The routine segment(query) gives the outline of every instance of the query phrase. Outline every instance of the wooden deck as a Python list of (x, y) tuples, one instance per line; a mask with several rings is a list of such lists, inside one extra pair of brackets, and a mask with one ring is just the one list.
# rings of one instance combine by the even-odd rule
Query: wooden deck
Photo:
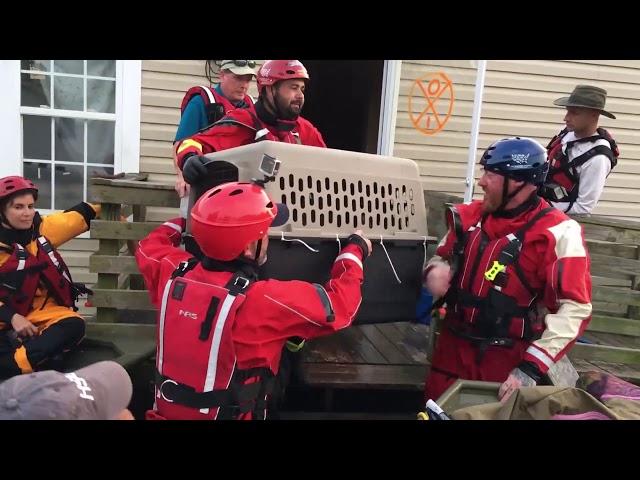
[[(413, 419), (415, 415), (413, 409), (419, 406), (428, 363), (427, 356), (428, 326), (404, 322), (391, 323), (353, 326), (328, 337), (322, 337), (308, 342), (303, 351), (299, 374), (304, 387), (320, 389), (324, 391), (324, 413), (316, 413), (317, 418), (324, 419), (334, 418), (359, 419)], [(380, 394), (372, 392), (383, 390), (389, 394), (405, 397), (415, 395), (415, 406), (409, 407), (412, 411), (375, 413), (340, 413), (334, 411), (334, 392), (339, 391), (350, 391), (355, 394), (371, 394), (376, 396), (376, 402), (381, 404)], [(315, 418), (312, 413), (305, 412), (301, 418)], [(394, 404), (386, 394), (386, 403)]]
[[(602, 371), (609, 373), (640, 386), (640, 364), (636, 363), (621, 363), (607, 362), (595, 360), (586, 360), (575, 357), (580, 356), (580, 351), (576, 352), (570, 352), (569, 356), (578, 372), (589, 371)], [(581, 338), (597, 345), (605, 345), (619, 348), (625, 355), (631, 348), (635, 351), (628, 353), (635, 354), (640, 348), (640, 338), (635, 336), (624, 335), (587, 331)], [(583, 344), (577, 344), (577, 348), (584, 348)]]
[(316, 387), (421, 390), (424, 385), (427, 361), (427, 352), (428, 326), (402, 322), (354, 326), (341, 331), (334, 335), (320, 338), (310, 341), (304, 350), (302, 364), (302, 378), (308, 385)]
[[(370, 325), (356, 325), (331, 336), (319, 338), (309, 342), (302, 355), (300, 376), (306, 386), (325, 389), (325, 409), (331, 410), (334, 389), (365, 389), (411, 391), (423, 391), (429, 363), (427, 359), (428, 326), (412, 323), (402, 322)], [(640, 385), (640, 365), (622, 364), (577, 358), (572, 358), (572, 362), (578, 371), (604, 371)], [(624, 349), (631, 348), (640, 349), (640, 338), (631, 336), (591, 332), (587, 332), (582, 338), (595, 344), (607, 345)], [(580, 357), (580, 348), (590, 348), (581, 343), (569, 357)]]

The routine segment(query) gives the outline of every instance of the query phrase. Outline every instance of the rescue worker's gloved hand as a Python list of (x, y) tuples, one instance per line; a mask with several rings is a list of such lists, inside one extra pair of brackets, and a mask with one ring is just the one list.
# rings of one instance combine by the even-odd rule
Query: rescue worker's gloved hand
[(452, 272), (448, 263), (444, 262), (435, 262), (427, 266), (423, 273), (424, 285), (434, 298), (435, 299), (442, 297), (449, 290), (452, 277)]
[(542, 376), (537, 367), (529, 362), (522, 362), (517, 368), (513, 369), (506, 381), (501, 386), (499, 390), (498, 396), (501, 402), (506, 402), (511, 395), (520, 387), (535, 387)]
[(362, 230), (358, 229), (352, 234), (347, 238), (347, 244), (354, 244), (358, 246), (362, 252), (362, 256), (363, 260), (367, 258), (371, 253), (372, 251), (372, 245), (369, 239), (364, 236)]
[(182, 172), (185, 180), (190, 184), (197, 183), (207, 175), (207, 169), (205, 163), (209, 160), (203, 156), (192, 154), (184, 159)]

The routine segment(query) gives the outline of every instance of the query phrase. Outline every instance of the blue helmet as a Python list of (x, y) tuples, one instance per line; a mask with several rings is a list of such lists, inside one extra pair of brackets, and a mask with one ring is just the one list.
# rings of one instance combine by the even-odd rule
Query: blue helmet
[(538, 142), (530, 138), (520, 137), (515, 137), (499, 140), (490, 145), (484, 153), (480, 161), (485, 170), (494, 172), (516, 180), (531, 183), (535, 185), (540, 185), (544, 183), (549, 168), (546, 149)]

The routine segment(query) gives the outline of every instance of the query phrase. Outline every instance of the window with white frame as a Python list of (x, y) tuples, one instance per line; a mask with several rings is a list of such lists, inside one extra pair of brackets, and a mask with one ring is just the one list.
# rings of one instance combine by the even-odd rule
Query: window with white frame
[(7, 122), (10, 130), (18, 131), (19, 143), (14, 150), (18, 157), (4, 167), (2, 174), (21, 174), (35, 182), (39, 189), (38, 209), (43, 210), (64, 210), (87, 198), (88, 179), (95, 175), (110, 175), (124, 171), (137, 172), (139, 167), (140, 62), (108, 60), (21, 60), (0, 62), (13, 63), (12, 67), (0, 68), (0, 76), (19, 75), (19, 84), (0, 78), (0, 83), (14, 84), (13, 93), (18, 95), (19, 103), (14, 101), (16, 116), (6, 112), (0, 119), (0, 128)]

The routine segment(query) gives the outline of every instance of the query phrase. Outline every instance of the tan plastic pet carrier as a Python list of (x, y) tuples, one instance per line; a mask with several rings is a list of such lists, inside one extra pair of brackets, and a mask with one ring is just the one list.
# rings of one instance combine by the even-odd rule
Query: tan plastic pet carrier
[(387, 322), (413, 320), (420, 287), (420, 275), (425, 256), (427, 228), (423, 194), (417, 165), (412, 160), (324, 148), (265, 141), (206, 155), (212, 161), (208, 166), (211, 176), (208, 181), (192, 189), (191, 203), (209, 188), (228, 181), (247, 181), (265, 178), (259, 167), (280, 161), (279, 170), (274, 181), (266, 183), (265, 188), (274, 201), (287, 204), (291, 217), (285, 226), (270, 229), (269, 260), (262, 270), (266, 277), (281, 279), (298, 279), (321, 283), (325, 281), (341, 244), (355, 229), (362, 229), (373, 243), (373, 253), (365, 264), (365, 278), (362, 304), (356, 321), (362, 323)]

